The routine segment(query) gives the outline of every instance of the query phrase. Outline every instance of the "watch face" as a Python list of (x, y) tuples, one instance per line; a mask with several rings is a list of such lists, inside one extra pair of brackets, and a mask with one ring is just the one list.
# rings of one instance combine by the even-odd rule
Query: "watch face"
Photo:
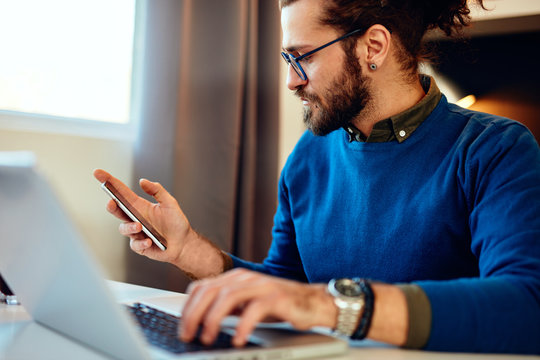
[(339, 293), (348, 297), (356, 297), (361, 295), (362, 293), (361, 287), (357, 283), (350, 279), (340, 279), (335, 282), (335, 287), (336, 289)]

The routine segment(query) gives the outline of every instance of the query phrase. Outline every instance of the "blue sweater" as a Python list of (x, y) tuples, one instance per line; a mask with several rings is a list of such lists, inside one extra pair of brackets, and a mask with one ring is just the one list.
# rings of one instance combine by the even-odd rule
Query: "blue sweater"
[(432, 307), (432, 327), (426, 349), (435, 350), (528, 353), (540, 353), (540, 149), (531, 133), (517, 122), (487, 114), (466, 110), (451, 104), (443, 97), (437, 107), (405, 142), (369, 143), (349, 142), (345, 130), (337, 130), (324, 137), (317, 137), (308, 132), (303, 135), (284, 167), (279, 185), (279, 203), (274, 222), (272, 246), (263, 264), (250, 263), (233, 257), (234, 264), (282, 277), (311, 282), (325, 282), (334, 277), (363, 277), (390, 283), (413, 283), (419, 285), (427, 295)]

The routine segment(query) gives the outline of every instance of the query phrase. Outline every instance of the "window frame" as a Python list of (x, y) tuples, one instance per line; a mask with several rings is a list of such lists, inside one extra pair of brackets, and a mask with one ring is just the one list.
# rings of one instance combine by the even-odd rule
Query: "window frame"
[(145, 38), (146, 0), (135, 0), (135, 11), (132, 58), (132, 65), (129, 118), (127, 123), (118, 123), (96, 120), (67, 117), (36, 113), (32, 113), (0, 109), (0, 131), (36, 132), (77, 136), (128, 141), (132, 141), (136, 139), (139, 120), (142, 85), (142, 67)]

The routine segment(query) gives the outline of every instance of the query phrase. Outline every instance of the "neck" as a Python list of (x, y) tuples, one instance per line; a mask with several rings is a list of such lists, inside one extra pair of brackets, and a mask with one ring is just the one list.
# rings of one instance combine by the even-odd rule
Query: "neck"
[(380, 121), (400, 113), (416, 105), (425, 95), (425, 93), (418, 77), (414, 82), (400, 81), (396, 81), (396, 77), (385, 76), (385, 74), (376, 74), (380, 76), (373, 76), (371, 83), (371, 99), (364, 110), (352, 122), (366, 137), (370, 135), (374, 124)]

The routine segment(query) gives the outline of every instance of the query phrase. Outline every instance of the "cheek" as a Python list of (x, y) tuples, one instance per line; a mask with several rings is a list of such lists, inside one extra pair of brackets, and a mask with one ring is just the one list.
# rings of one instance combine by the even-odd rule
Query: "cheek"
[(330, 80), (332, 76), (332, 72), (329, 66), (322, 64), (318, 63), (314, 64), (310, 67), (310, 75), (308, 75), (309, 81), (314, 88), (320, 88), (322, 84), (326, 84)]
[(328, 105), (328, 100), (332, 93), (336, 92), (340, 88), (344, 85), (336, 81), (340, 74), (336, 73), (337, 74), (320, 74), (316, 77), (310, 80), (305, 89), (309, 93), (316, 95), (320, 104), (324, 107)]
[(337, 56), (327, 56), (317, 61), (310, 64), (310, 70), (312, 76), (308, 75), (311, 85), (315, 89), (326, 89), (335, 84), (336, 79), (340, 77), (343, 72), (343, 62), (341, 58)]

